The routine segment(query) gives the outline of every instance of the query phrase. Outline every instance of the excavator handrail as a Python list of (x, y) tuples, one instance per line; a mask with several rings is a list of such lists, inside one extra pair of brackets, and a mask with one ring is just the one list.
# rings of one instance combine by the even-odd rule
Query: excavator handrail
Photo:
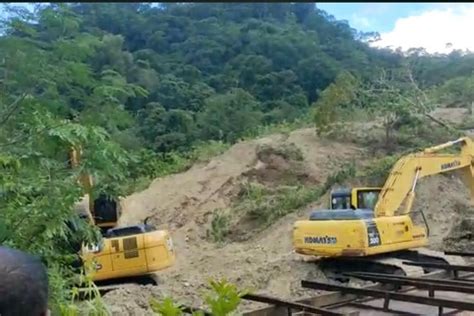
[[(406, 155), (399, 159), (393, 167), (379, 195), (379, 198), (374, 208), (374, 213), (375, 217), (390, 216), (394, 216), (404, 202), (406, 202), (406, 206), (402, 214), (410, 213), (414, 199), (415, 193), (415, 188), (418, 180), (427, 176), (459, 170), (463, 170), (463, 181), (470, 189), (471, 196), (474, 200), (474, 170), (473, 166), (474, 148), (474, 142), (468, 137), (462, 137), (452, 141), (435, 146), (427, 148), (420, 152)], [(457, 154), (452, 154), (438, 153), (442, 150), (458, 144), (462, 144), (461, 151)]]

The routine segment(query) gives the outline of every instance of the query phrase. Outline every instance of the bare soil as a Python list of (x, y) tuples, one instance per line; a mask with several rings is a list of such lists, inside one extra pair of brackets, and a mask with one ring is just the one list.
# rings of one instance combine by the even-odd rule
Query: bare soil
[(177, 262), (175, 266), (156, 274), (161, 283), (158, 287), (133, 286), (105, 294), (105, 300), (112, 306), (111, 311), (117, 315), (146, 315), (148, 306), (144, 303), (152, 296), (162, 297), (168, 295), (190, 305), (197, 306), (202, 305), (201, 294), (210, 278), (224, 278), (236, 283), (239, 287), (288, 298), (314, 295), (314, 291), (308, 292), (300, 288), (300, 280), (305, 278), (320, 279), (324, 277), (315, 264), (306, 262), (292, 252), (291, 229), (293, 222), (308, 215), (311, 210), (322, 204), (311, 205), (282, 218), (265, 231), (257, 233), (245, 242), (232, 242), (221, 245), (214, 243), (206, 237), (213, 211), (229, 209), (242, 183), (256, 179), (263, 184), (272, 185), (290, 170), (297, 171), (290, 174), (306, 175), (302, 181), (308, 185), (323, 184), (328, 176), (350, 161), (364, 160), (364, 150), (351, 144), (336, 143), (322, 140), (316, 137), (313, 129), (303, 129), (284, 135), (276, 135), (236, 144), (228, 151), (205, 164), (197, 165), (186, 172), (157, 179), (144, 191), (131, 195), (122, 201), (123, 214), (119, 225), (132, 224), (143, 221), (146, 217), (151, 216), (150, 222), (160, 228), (167, 229), (171, 232), (177, 253)]

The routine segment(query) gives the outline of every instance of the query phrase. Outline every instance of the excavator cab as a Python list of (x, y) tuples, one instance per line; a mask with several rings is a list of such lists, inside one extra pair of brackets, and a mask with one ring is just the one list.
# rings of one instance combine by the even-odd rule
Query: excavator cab
[(118, 208), (117, 201), (111, 197), (103, 193), (101, 193), (93, 202), (91, 206), (96, 224), (99, 227), (104, 230), (115, 227), (118, 221), (120, 214)]
[(346, 209), (355, 208), (352, 206), (351, 199), (351, 190), (349, 189), (341, 189), (333, 191), (332, 191), (330, 195), (330, 209)]
[(374, 187), (363, 187), (357, 188), (350, 188), (352, 189), (344, 188), (331, 191), (330, 198), (330, 209), (368, 209), (373, 210), (378, 199), (378, 196), (382, 188)]

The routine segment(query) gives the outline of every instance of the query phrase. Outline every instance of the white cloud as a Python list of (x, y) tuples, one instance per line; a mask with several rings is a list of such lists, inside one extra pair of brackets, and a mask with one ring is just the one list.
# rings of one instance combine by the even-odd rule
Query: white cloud
[[(474, 37), (471, 32), (474, 30), (474, 4), (448, 4), (450, 5), (440, 6), (435, 9), (428, 10), (416, 15), (398, 19), (392, 31), (381, 34), (381, 40), (372, 44), (373, 46), (382, 47), (390, 47), (395, 49), (400, 47), (404, 50), (421, 47), (425, 48), (428, 53), (448, 53), (454, 49), (468, 49), (474, 51)], [(447, 47), (447, 42), (452, 45)]]

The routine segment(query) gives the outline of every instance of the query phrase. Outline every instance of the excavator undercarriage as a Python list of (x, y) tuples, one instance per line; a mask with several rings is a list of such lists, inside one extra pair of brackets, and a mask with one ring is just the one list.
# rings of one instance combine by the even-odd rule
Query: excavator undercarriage
[(351, 279), (344, 274), (352, 272), (364, 272), (399, 275), (411, 277), (418, 277), (424, 274), (429, 273), (435, 270), (434, 268), (428, 268), (409, 264), (412, 263), (432, 263), (456, 265), (464, 265), (466, 263), (462, 257), (445, 255), (443, 252), (435, 251), (425, 248), (398, 251), (387, 254), (382, 254), (364, 257), (351, 257), (323, 258), (319, 260), (318, 264), (328, 279), (331, 279), (340, 282), (347, 282)]

